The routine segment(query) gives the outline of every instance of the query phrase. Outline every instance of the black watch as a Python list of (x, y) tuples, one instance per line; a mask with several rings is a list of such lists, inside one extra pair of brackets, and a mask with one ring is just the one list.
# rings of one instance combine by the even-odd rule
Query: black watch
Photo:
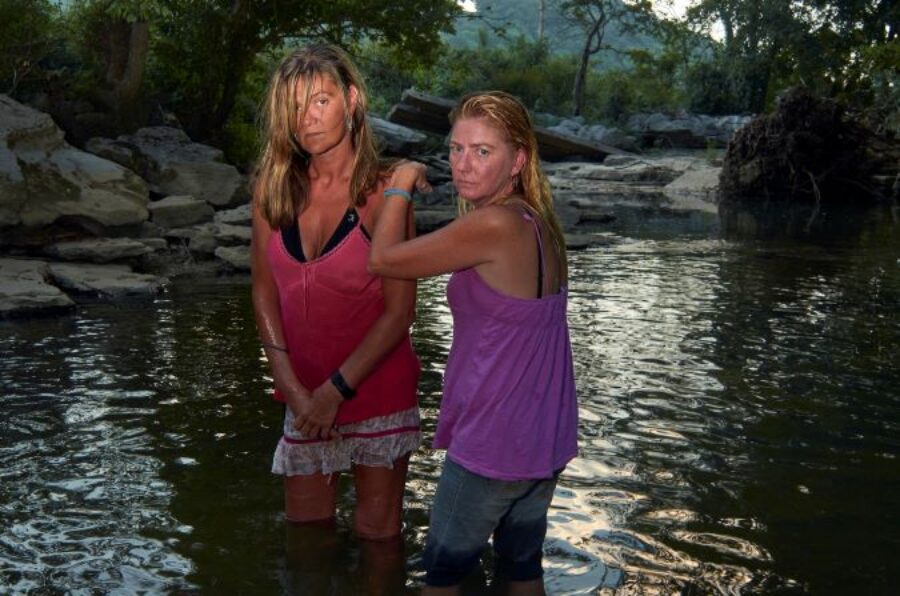
[(338, 369), (330, 377), (331, 382), (346, 401), (352, 399), (356, 394), (356, 390), (350, 387)]

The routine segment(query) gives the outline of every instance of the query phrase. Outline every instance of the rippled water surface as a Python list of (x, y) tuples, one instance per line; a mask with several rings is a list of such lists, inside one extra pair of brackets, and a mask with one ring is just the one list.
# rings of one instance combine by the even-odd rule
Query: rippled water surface
[[(564, 471), (551, 509), (545, 561), (547, 589), (551, 594), (891, 594), (899, 538), (900, 426), (900, 249), (896, 225), (883, 218), (850, 237), (833, 242), (725, 239), (716, 225), (684, 221), (614, 230), (605, 246), (571, 254), (570, 319), (580, 403), (580, 456)], [(299, 562), (288, 554), (279, 480), (267, 471), (280, 426), (281, 408), (269, 400), (267, 370), (254, 331), (247, 279), (179, 281), (155, 300), (83, 305), (74, 316), (0, 323), (0, 593), (129, 593), (359, 594), (372, 582), (366, 549), (350, 535), (348, 507), (343, 507), (332, 556)], [(439, 407), (441, 373), (450, 339), (450, 315), (443, 301), (444, 278), (422, 283), (414, 338), (423, 363), (422, 402), (428, 439)], [(405, 517), (406, 590), (412, 593), (420, 579), (419, 558), (442, 454), (423, 448), (412, 459)], [(341, 480), (342, 505), (352, 500), (352, 483)]]

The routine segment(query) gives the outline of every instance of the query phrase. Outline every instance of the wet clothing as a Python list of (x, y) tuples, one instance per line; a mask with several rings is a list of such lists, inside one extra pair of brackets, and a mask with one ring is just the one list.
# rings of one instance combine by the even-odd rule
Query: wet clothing
[(306, 438), (293, 427), (294, 417), (290, 409), (286, 407), (283, 425), (283, 437), (277, 446), (273, 461), (272, 473), (284, 475), (307, 475), (315, 473), (329, 474), (351, 470), (353, 464), (391, 468), (398, 458), (417, 449), (421, 443), (419, 409), (415, 407), (385, 416), (374, 417), (359, 422), (336, 426), (342, 437), (338, 440), (325, 441)]
[(459, 584), (478, 564), (488, 539), (492, 538), (497, 573), (512, 581), (528, 581), (542, 578), (542, 549), (547, 527), (547, 514), (558, 478), (512, 481), (496, 480), (472, 473), (447, 458), (444, 463), (441, 476), (431, 509), (428, 538), (423, 555), (423, 564), (426, 569), (426, 585), (444, 587)]
[[(381, 280), (367, 271), (370, 243), (356, 210), (350, 208), (320, 256), (308, 261), (303, 254), (298, 225), (295, 230), (287, 228), (271, 235), (267, 249), (270, 267), (278, 289), (282, 327), (291, 362), (300, 382), (311, 391), (325, 382), (359, 344), (385, 308)], [(338, 427), (379, 419), (381, 424), (363, 425), (366, 433), (375, 433), (379, 438), (407, 433), (419, 436), (416, 392), (420, 368), (407, 333), (403, 338), (356, 388), (356, 397), (341, 404), (336, 420)], [(302, 453), (309, 450), (300, 448), (290, 449), (290, 445), (307, 445), (311, 443), (295, 433), (288, 433), (288, 411), (285, 423), (286, 432), (278, 451)], [(276, 462), (272, 470), (290, 474), (292, 469), (306, 468), (305, 463), (289, 464)], [(285, 401), (277, 390), (274, 398)], [(407, 416), (396, 416), (405, 411)]]
[[(434, 448), (447, 448), (449, 458), (471, 472), (493, 479), (512, 480), (550, 478), (577, 454), (577, 410), (572, 359), (566, 315), (567, 291), (563, 286), (558, 293), (533, 299), (521, 299), (502, 294), (487, 285), (473, 267), (453, 274), (448, 285), (447, 294), (454, 321), (454, 334), (445, 374), (440, 415), (434, 440)], [(540, 227), (534, 222), (540, 250)]]

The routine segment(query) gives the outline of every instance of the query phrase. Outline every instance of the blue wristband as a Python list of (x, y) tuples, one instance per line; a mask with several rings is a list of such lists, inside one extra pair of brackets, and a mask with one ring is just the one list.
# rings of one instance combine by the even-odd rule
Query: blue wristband
[(398, 188), (386, 188), (383, 193), (384, 197), (386, 198), (393, 195), (400, 196), (404, 198), (408, 202), (412, 201), (412, 196), (408, 191)]

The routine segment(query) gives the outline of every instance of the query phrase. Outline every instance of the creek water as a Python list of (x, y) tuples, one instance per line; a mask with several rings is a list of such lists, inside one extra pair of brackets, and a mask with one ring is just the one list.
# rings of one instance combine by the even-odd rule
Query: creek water
[[(892, 590), (900, 528), (898, 521), (900, 426), (900, 244), (897, 221), (885, 210), (844, 223), (815, 236), (762, 232), (755, 218), (689, 216), (631, 211), (606, 230), (604, 245), (571, 254), (570, 321), (580, 406), (580, 456), (562, 473), (550, 513), (545, 552), (545, 583), (550, 594), (889, 594)], [(421, 283), (414, 342), (423, 364), (421, 395), (426, 443), (413, 457), (407, 486), (403, 551), (392, 554), (357, 541), (349, 530), (353, 483), (341, 478), (338, 529), (297, 537), (282, 522), (281, 483), (268, 471), (280, 427), (281, 407), (270, 400), (270, 380), (254, 327), (247, 278), (177, 281), (155, 299), (83, 304), (73, 315), (0, 323), (0, 593), (69, 594), (195, 593), (290, 594), (416, 593), (428, 510), (443, 455), (426, 447), (438, 415), (442, 371), (451, 337), (451, 319), (443, 297), (445, 277)], [(403, 561), (399, 573), (381, 573), (391, 557)]]

